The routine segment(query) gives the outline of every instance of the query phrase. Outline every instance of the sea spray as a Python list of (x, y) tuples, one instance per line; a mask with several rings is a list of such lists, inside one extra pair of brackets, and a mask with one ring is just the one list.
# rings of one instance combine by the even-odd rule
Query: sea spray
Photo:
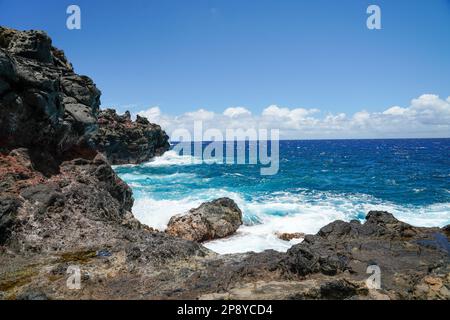
[[(120, 176), (131, 185), (136, 199), (133, 211), (140, 221), (163, 231), (171, 216), (185, 212), (207, 201), (222, 197), (228, 197), (236, 201), (244, 216), (244, 224), (235, 235), (229, 238), (205, 243), (207, 247), (219, 253), (271, 250), (285, 251), (299, 240), (289, 242), (278, 239), (274, 233), (281, 232), (314, 234), (323, 226), (337, 219), (348, 221), (354, 219), (362, 221), (370, 210), (382, 210), (390, 212), (400, 219), (417, 226), (443, 226), (450, 223), (450, 195), (448, 188), (450, 163), (446, 155), (450, 149), (449, 139), (430, 140), (282, 141), (280, 145), (280, 172), (274, 176), (260, 176), (258, 165), (206, 164), (192, 156), (180, 156), (173, 151), (140, 166), (127, 166), (115, 167)], [(397, 181), (395, 185), (388, 183), (389, 179)]]

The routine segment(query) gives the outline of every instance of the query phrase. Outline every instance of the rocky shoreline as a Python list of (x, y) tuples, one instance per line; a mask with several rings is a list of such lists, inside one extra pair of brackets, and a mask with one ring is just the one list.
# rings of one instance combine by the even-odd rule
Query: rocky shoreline
[(92, 139), (95, 145), (95, 149), (104, 155), (112, 165), (129, 164), (138, 164), (144, 162), (161, 155), (170, 149), (169, 138), (159, 125), (150, 123), (147, 119), (137, 115), (136, 121), (132, 121), (130, 113), (128, 111), (122, 116), (118, 115), (115, 110), (109, 109), (99, 111), (97, 122), (99, 126), (97, 133), (93, 135)]
[[(261, 253), (218, 255), (196, 242), (229, 235), (242, 223), (239, 219), (240, 210), (226, 200), (219, 201), (225, 208), (211, 218), (204, 214), (218, 207), (206, 205), (190, 212), (190, 227), (174, 218), (170, 234), (159, 232), (143, 225), (133, 217), (131, 210), (133, 203), (132, 190), (115, 173), (110, 164), (139, 163), (168, 150), (167, 136), (161, 128), (140, 117), (132, 122), (128, 113), (121, 117), (112, 110), (100, 111), (100, 92), (90, 78), (76, 74), (62, 51), (52, 47), (50, 38), (44, 32), (32, 31), (23, 32), (0, 27), (0, 299), (450, 299), (450, 228), (417, 228), (399, 221), (387, 212), (370, 212), (365, 223), (336, 221), (321, 229), (317, 235), (304, 235), (304, 241), (284, 253), (269, 250)], [(368, 288), (366, 282), (368, 265), (377, 265), (381, 272), (381, 290)], [(67, 285), (68, 271), (72, 265), (80, 269), (81, 287), (75, 290)], [(185, 236), (193, 226), (202, 226), (204, 233)]]

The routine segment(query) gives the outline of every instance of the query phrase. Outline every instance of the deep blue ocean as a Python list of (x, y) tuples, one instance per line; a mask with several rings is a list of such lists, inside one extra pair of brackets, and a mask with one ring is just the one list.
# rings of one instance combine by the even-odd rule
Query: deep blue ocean
[(116, 173), (132, 187), (136, 201), (133, 211), (140, 221), (163, 231), (171, 215), (182, 213), (206, 201), (225, 196), (234, 199), (243, 211), (245, 223), (233, 237), (206, 243), (207, 247), (219, 253), (261, 251), (269, 248), (284, 251), (300, 240), (288, 242), (276, 238), (275, 232), (292, 232), (315, 233), (326, 224), (337, 219), (347, 220), (356, 219), (363, 220), (369, 210), (387, 210), (403, 221), (420, 226), (443, 226), (450, 223), (450, 139), (403, 139), (399, 140), (328, 140), (306, 141), (280, 141), (279, 173), (272, 176), (261, 176), (260, 171), (261, 165), (215, 164), (205, 163), (199, 158), (192, 155), (179, 155), (173, 151), (142, 165), (115, 166)]

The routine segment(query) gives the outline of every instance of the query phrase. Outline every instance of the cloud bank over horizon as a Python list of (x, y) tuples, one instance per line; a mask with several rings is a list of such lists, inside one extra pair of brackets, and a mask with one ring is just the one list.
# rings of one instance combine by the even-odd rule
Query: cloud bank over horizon
[(157, 105), (136, 113), (147, 118), (152, 122), (159, 124), (170, 136), (174, 130), (183, 129), (193, 132), (194, 122), (201, 120), (203, 124), (203, 130), (212, 129), (217, 129), (225, 133), (226, 129), (280, 129), (280, 139), (347, 139), (370, 138), (427, 138), (450, 137), (450, 97), (445, 99), (433, 94), (425, 94), (412, 100), (409, 106), (392, 106), (381, 112), (370, 112), (363, 110), (350, 115), (343, 113), (325, 113), (318, 109), (281, 107), (277, 105), (270, 105), (259, 114), (254, 114), (246, 108), (241, 106), (228, 108), (221, 113), (200, 109), (175, 116), (164, 113)]

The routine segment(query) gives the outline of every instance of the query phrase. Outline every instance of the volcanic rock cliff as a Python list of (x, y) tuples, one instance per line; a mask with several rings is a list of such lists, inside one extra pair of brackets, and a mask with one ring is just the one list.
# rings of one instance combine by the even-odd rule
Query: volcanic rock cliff
[(91, 134), (97, 130), (97, 115), (100, 103), (100, 92), (90, 78), (75, 74), (71, 65), (65, 57), (63, 52), (53, 47), (50, 39), (45, 33), (37, 31), (23, 32), (0, 27), (0, 101), (1, 105), (0, 122), (0, 147), (4, 150), (10, 150), (21, 147), (29, 149), (31, 158), (35, 163), (46, 175), (57, 169), (57, 162), (67, 155), (72, 151), (85, 145)]
[(131, 121), (130, 113), (128, 112), (121, 116), (111, 109), (99, 111), (98, 120), (99, 129), (92, 139), (97, 150), (105, 155), (111, 164), (137, 164), (161, 155), (170, 148), (168, 135), (163, 131), (159, 125), (150, 123), (147, 119), (137, 115), (136, 121)]
[[(27, 266), (37, 261), (56, 263), (65, 275), (64, 265), (68, 263), (82, 263), (90, 257), (111, 255), (110, 251), (122, 250), (125, 255), (136, 257), (140, 247), (147, 252), (146, 257), (156, 264), (174, 256), (178, 258), (196, 254), (204, 255), (206, 250), (197, 244), (169, 237), (164, 234), (155, 232), (135, 220), (131, 212), (133, 201), (131, 189), (115, 174), (106, 158), (97, 151), (93, 138), (99, 139), (99, 115), (100, 92), (90, 78), (76, 74), (62, 52), (51, 45), (51, 40), (45, 33), (38, 31), (23, 32), (1, 27), (0, 32), (0, 297), (15, 298), (22, 285), (44, 270)], [(128, 120), (126, 125), (137, 126), (139, 131), (144, 133), (141, 138), (153, 139), (153, 135), (146, 135), (149, 126), (158, 136), (157, 140), (147, 142), (158, 146), (152, 152), (161, 154), (166, 146), (166, 136), (158, 126), (153, 126), (142, 118), (135, 124)], [(60, 271), (50, 271), (58, 279)], [(146, 152), (146, 159), (153, 154)], [(100, 115), (109, 114), (114, 112), (107, 111)]]
[[(417, 298), (450, 299), (449, 228), (418, 228), (402, 223), (386, 212), (370, 212), (365, 223), (337, 221), (325, 227), (315, 236), (307, 235), (304, 242), (293, 247), (286, 253), (271, 251), (220, 256), (197, 243), (158, 232), (138, 222), (131, 212), (133, 201), (131, 189), (115, 174), (108, 159), (116, 163), (141, 161), (167, 148), (165, 134), (158, 128), (139, 118), (134, 124), (127, 115), (119, 117), (111, 110), (99, 114), (100, 92), (89, 77), (77, 75), (61, 50), (52, 47), (50, 38), (44, 32), (34, 31), (23, 32), (0, 27), (0, 299), (146, 299), (159, 298), (222, 299), (237, 298), (250, 299), (380, 299)], [(368, 288), (366, 282), (368, 265), (377, 265), (381, 271), (381, 290)], [(67, 272), (74, 268), (81, 271), (81, 287), (75, 290), (67, 284)], [(143, 140), (132, 145), (134, 137)]]

